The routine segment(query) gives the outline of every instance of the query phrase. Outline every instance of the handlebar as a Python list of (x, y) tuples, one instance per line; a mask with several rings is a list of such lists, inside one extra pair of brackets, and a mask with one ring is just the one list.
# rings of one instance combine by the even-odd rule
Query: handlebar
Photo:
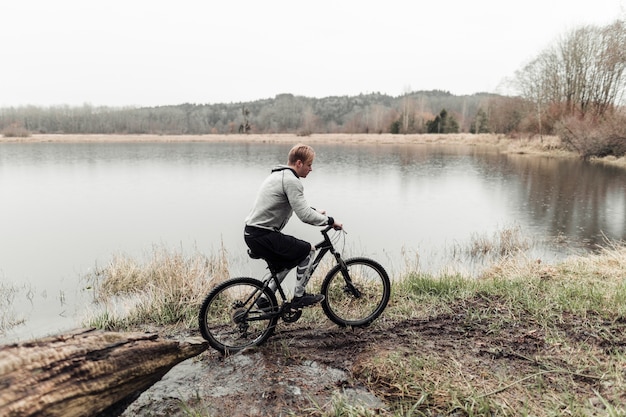
[(331, 225), (328, 225), (324, 227), (321, 232), (323, 234), (325, 234), (332, 229), (337, 230), (343, 230), (345, 234), (346, 233), (343, 227), (339, 228), (335, 228)]

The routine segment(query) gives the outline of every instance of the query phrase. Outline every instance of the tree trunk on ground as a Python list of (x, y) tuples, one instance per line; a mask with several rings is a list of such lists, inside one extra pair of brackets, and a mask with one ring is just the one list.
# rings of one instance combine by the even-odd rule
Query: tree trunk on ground
[(195, 338), (181, 341), (161, 338), (157, 334), (141, 333), (120, 333), (83, 329), (66, 334), (22, 343), (0, 346), (0, 416), (32, 416), (37, 415), (69, 417), (73, 416), (118, 415), (142, 392), (161, 379), (173, 366), (206, 350), (207, 343)]

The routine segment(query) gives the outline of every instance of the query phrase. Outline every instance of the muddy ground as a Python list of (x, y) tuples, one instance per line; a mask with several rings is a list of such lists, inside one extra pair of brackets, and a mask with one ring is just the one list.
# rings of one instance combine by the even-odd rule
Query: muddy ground
[[(355, 330), (339, 328), (327, 322), (316, 324), (301, 322), (290, 324), (279, 322), (276, 332), (263, 346), (224, 358), (215, 351), (210, 350), (173, 368), (163, 379), (148, 390), (124, 412), (124, 416), (189, 416), (200, 411), (202, 416), (319, 416), (328, 411), (334, 398), (341, 394), (349, 404), (360, 405), (379, 415), (391, 415), (387, 406), (398, 392), (392, 386), (373, 395), (360, 381), (365, 381), (360, 364), (375, 356), (395, 351), (441, 358), (443, 363), (455, 363), (464, 372), (458, 376), (490, 392), (489, 382), (494, 374), (507, 374), (523, 382), (528, 375), (542, 373), (546, 379), (564, 373), (569, 374), (563, 390), (576, 396), (589, 397), (590, 404), (594, 406), (593, 390), (626, 403), (626, 394), (613, 392), (598, 378), (587, 376), (578, 368), (569, 370), (568, 366), (581, 366), (569, 363), (558, 352), (559, 346), (552, 345), (544, 327), (523, 317), (494, 332), (494, 327), (503, 324), (495, 319), (477, 319), (467, 316), (469, 302), (474, 310), (487, 309), (506, 315), (506, 306), (497, 300), (479, 297), (451, 307), (451, 312), (428, 318), (410, 319), (394, 322), (383, 317), (368, 328)], [(565, 337), (563, 345), (574, 346), (583, 342), (586, 349), (596, 349), (599, 356), (617, 351), (626, 352), (626, 338), (623, 321), (610, 322), (597, 317), (586, 317), (584, 321), (574, 316), (562, 318), (556, 330)], [(522, 387), (521, 383), (501, 391), (495, 389), (494, 394), (510, 396), (502, 399), (515, 409), (517, 401), (532, 401), (532, 398), (518, 398), (521, 394), (513, 389)], [(445, 397), (440, 404), (445, 408)]]

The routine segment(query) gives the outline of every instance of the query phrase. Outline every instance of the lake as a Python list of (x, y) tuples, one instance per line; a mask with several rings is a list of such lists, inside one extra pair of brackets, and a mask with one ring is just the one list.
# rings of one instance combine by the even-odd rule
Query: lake
[[(20, 288), (13, 301), (12, 311), (27, 323), (0, 336), (0, 341), (34, 337), (77, 326), (89, 297), (81, 278), (116, 255), (149, 256), (155, 246), (214, 254), (223, 245), (228, 252), (232, 275), (257, 275), (265, 269), (261, 261), (247, 259), (242, 236), (243, 221), (251, 207), (257, 189), (274, 164), (284, 163), (291, 144), (181, 142), (173, 143), (0, 143), (0, 285)], [(422, 144), (402, 145), (349, 145), (317, 144), (313, 172), (303, 181), (308, 202), (344, 223), (346, 234), (345, 256), (363, 255), (381, 262), (394, 277), (415, 264), (425, 272), (456, 270), (472, 274), (480, 267), (474, 258), (466, 256), (466, 249), (480, 237), (491, 238), (503, 230), (515, 230), (531, 243), (528, 255), (546, 262), (596, 249), (608, 239), (626, 240), (626, 170), (578, 160), (502, 153), (493, 149), (474, 146)], [(294, 217), (285, 231), (316, 243), (319, 239), (319, 228), (303, 225)]]

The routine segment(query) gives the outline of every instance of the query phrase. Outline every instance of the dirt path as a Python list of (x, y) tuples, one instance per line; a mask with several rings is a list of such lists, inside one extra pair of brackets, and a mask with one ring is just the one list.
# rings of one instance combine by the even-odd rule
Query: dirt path
[[(269, 341), (259, 348), (224, 358), (214, 351), (210, 351), (177, 367), (126, 410), (125, 416), (185, 416), (180, 406), (203, 410), (206, 416), (270, 416), (289, 415), (291, 411), (298, 415), (320, 415), (338, 395), (344, 396), (348, 403), (361, 405), (381, 415), (387, 414), (383, 398), (378, 398), (352, 376), (360, 362), (382, 352), (413, 352), (417, 346), (426, 353), (435, 351), (444, 356), (464, 357), (464, 361), (473, 362), (497, 345), (500, 350), (507, 348), (525, 355), (531, 354), (541, 346), (542, 342), (523, 329), (515, 329), (516, 336), (508, 333), (498, 338), (488, 335), (488, 330), (477, 326), (473, 329), (468, 329), (459, 315), (450, 314), (427, 320), (412, 319), (399, 322), (379, 321), (372, 327), (364, 329), (343, 329), (330, 325), (323, 328), (298, 323), (290, 325), (282, 323)], [(507, 355), (501, 357), (512, 367), (516, 355)], [(470, 346), (459, 342), (469, 337), (473, 340)]]
[[(447, 378), (444, 383), (459, 391), (468, 390), (468, 396), (497, 396), (514, 409), (534, 402), (541, 408), (542, 395), (551, 395), (537, 390), (528, 376), (539, 375), (549, 388), (593, 401), (593, 390), (601, 391), (610, 397), (626, 402), (626, 394), (616, 392), (591, 370), (583, 372), (584, 366), (570, 350), (580, 347), (594, 351), (598, 360), (617, 352), (626, 352), (626, 338), (621, 321), (610, 322), (594, 316), (585, 317), (563, 316), (553, 334), (546, 334), (546, 329), (529, 317), (519, 317), (514, 321), (500, 321), (497, 316), (509, 316), (506, 304), (498, 299), (478, 296), (451, 306), (449, 312), (425, 319), (408, 319), (394, 322), (382, 317), (369, 328), (353, 330), (339, 328), (330, 324), (280, 323), (275, 334), (261, 347), (225, 358), (212, 350), (178, 365), (127, 409), (124, 416), (189, 416), (200, 411), (202, 416), (321, 416), (341, 394), (348, 404), (363, 406), (380, 415), (391, 415), (385, 404), (400, 396), (407, 397), (394, 386), (395, 380), (378, 381), (378, 398), (363, 385), (372, 358), (383, 358), (395, 355), (408, 360), (426, 358), (431, 362), (420, 371), (414, 384), (428, 387), (435, 378)], [(446, 410), (450, 400), (448, 391), (429, 392), (429, 408)], [(468, 317), (469, 303), (472, 311), (496, 311), (490, 318)], [(551, 342), (555, 331), (562, 335), (564, 342), (557, 344)]]

